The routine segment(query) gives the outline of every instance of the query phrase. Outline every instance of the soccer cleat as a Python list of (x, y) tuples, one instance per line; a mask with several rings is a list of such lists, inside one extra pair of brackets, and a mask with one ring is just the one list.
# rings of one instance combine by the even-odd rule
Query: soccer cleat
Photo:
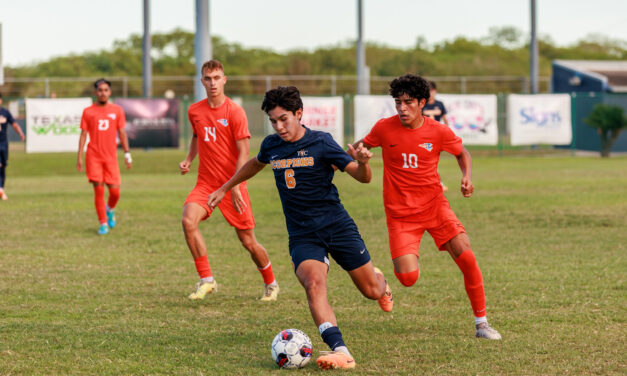
[(100, 235), (105, 235), (109, 233), (109, 228), (107, 224), (101, 224), (99, 228), (98, 233)]
[[(382, 297), (378, 299), (378, 303), (383, 311), (388, 312), (392, 311), (394, 303), (392, 293), (388, 283), (386, 282), (386, 290), (383, 296)], [(375, 267), (374, 270), (376, 274), (380, 274), (383, 276), (382, 272), (379, 268)]]
[(343, 352), (339, 351), (321, 351), (322, 355), (317, 359), (317, 363), (320, 368), (325, 370), (332, 369), (350, 369), (355, 368), (356, 364), (353, 358), (349, 355)]
[(487, 322), (483, 322), (476, 325), (476, 335), (474, 335), (478, 338), (482, 338), (494, 340), (501, 340), (502, 338), (498, 331), (490, 327), (488, 323)]
[(199, 300), (204, 299), (205, 296), (213, 292), (217, 292), (218, 288), (217, 282), (215, 280), (212, 282), (200, 282), (196, 284), (196, 291), (190, 294), (188, 297), (191, 300)]
[(113, 209), (111, 209), (107, 208), (106, 211), (107, 218), (107, 222), (108, 226), (112, 229), (116, 226), (116, 222), (115, 213)]
[(260, 298), (260, 301), (276, 301), (277, 299), (278, 294), (280, 290), (278, 284), (271, 284), (265, 286), (265, 291), (264, 295)]

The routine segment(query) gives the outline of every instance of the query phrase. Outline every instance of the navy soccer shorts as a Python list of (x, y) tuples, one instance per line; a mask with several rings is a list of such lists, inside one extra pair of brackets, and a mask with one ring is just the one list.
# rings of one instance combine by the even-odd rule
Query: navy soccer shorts
[(337, 223), (333, 223), (317, 231), (302, 235), (290, 236), (289, 243), (290, 254), (295, 271), (303, 261), (312, 259), (329, 264), (328, 254), (346, 271), (351, 271), (366, 264), (370, 261), (370, 257), (369, 253), (354, 221), (350, 218)]

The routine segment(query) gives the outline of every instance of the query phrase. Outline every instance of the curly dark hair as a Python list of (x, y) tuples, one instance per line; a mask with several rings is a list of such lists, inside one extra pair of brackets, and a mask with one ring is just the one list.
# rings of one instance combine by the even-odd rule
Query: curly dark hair
[(273, 89), (266, 92), (261, 107), (261, 109), (267, 113), (277, 107), (280, 107), (295, 114), (298, 110), (303, 108), (303, 103), (298, 89), (293, 86), (279, 86), (275, 89)]
[(430, 91), (429, 82), (422, 77), (410, 74), (406, 74), (397, 78), (390, 82), (389, 94), (394, 98), (397, 98), (405, 94), (420, 101), (421, 99), (429, 100), (430, 96)]

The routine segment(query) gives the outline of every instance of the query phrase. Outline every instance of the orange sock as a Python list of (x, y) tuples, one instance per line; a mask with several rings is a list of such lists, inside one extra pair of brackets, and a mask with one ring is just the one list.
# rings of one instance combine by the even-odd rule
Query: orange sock
[(119, 187), (117, 188), (109, 188), (109, 190), (108, 205), (109, 209), (114, 209), (118, 202), (120, 197), (120, 189)]
[(473, 252), (470, 249), (463, 252), (455, 261), (462, 272), (464, 276), (464, 282), (466, 291), (470, 301), (475, 317), (482, 317), (486, 315), (485, 295), (481, 270), (479, 268)]
[(94, 202), (97, 214), (100, 224), (107, 223), (106, 210), (104, 195), (105, 190), (103, 185), (95, 185), (94, 188)]
[(267, 285), (272, 283), (275, 282), (275, 277), (273, 273), (271, 264), (269, 261), (268, 265), (262, 268), (258, 268), (263, 278), (265, 284)]
[(394, 273), (397, 278), (404, 286), (409, 287), (416, 283), (419, 277), (419, 269), (414, 270), (414, 271), (406, 273), (399, 273), (394, 270)]
[(212, 277), (212, 274), (210, 266), (207, 255), (205, 255), (194, 259), (196, 269), (201, 279), (203, 278), (207, 278)]

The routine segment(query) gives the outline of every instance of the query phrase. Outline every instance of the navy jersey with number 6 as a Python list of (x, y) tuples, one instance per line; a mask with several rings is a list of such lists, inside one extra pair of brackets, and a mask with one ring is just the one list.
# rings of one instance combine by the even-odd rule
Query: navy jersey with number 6
[(274, 134), (266, 137), (262, 143), (257, 159), (261, 162), (270, 165), (273, 170), (285, 217), (289, 235), (299, 235), (316, 231), (337, 221), (344, 220), (351, 220), (340, 201), (337, 189), (332, 183), (334, 172), (333, 165), (342, 171), (353, 160), (332, 138), (330, 134), (323, 132), (311, 130), (305, 127), (307, 131), (302, 138), (294, 142), (285, 142), (278, 135)]

